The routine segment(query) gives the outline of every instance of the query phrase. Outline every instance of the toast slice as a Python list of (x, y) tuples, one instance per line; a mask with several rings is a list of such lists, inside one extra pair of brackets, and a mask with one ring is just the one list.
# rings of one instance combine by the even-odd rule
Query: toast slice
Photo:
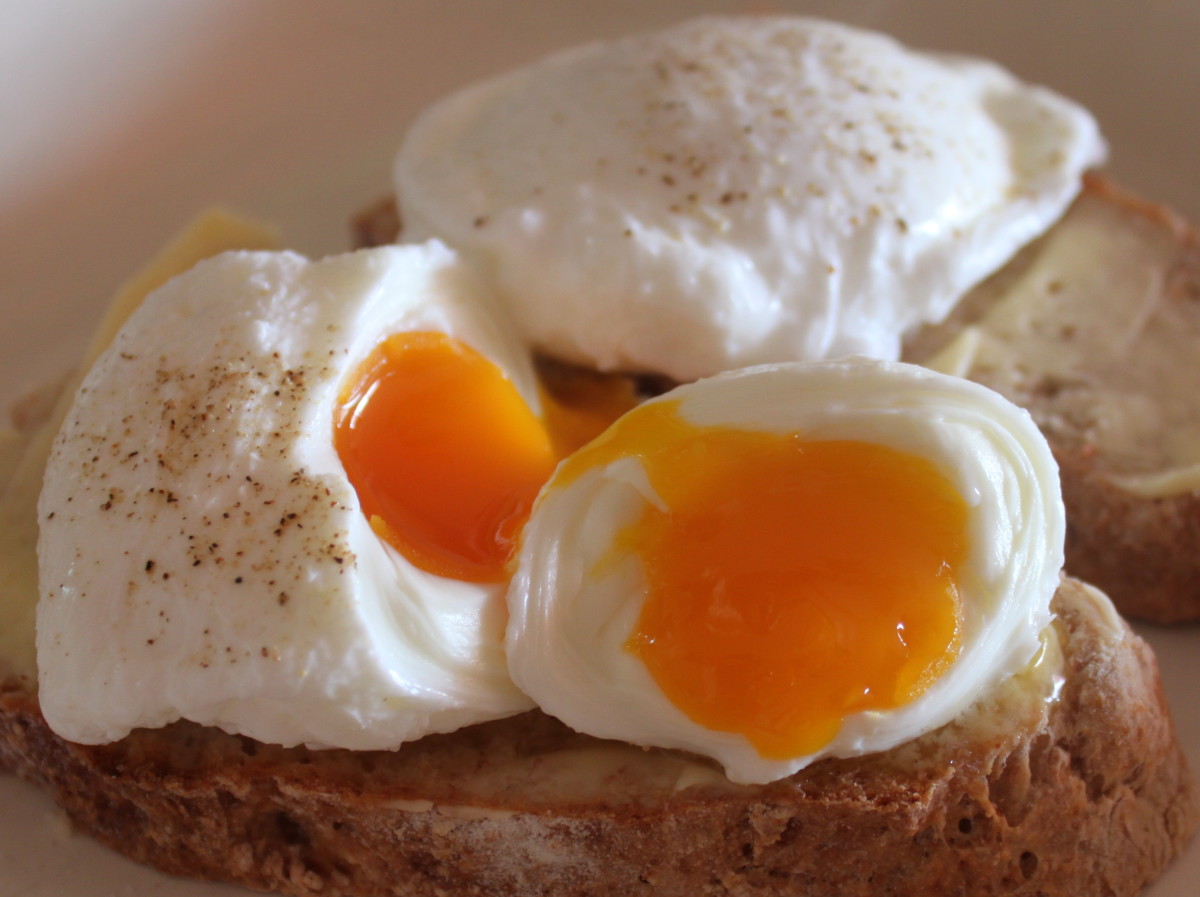
[(1066, 570), (1106, 591), (1124, 614), (1162, 624), (1200, 619), (1200, 402), (1195, 389), (1200, 369), (1200, 231), (1162, 207), (1141, 200), (1094, 174), (1062, 221), (989, 280), (975, 289), (945, 323), (916, 334), (906, 347), (905, 358), (980, 381), (1030, 411), (1048, 439), (1059, 462), (1068, 517)]
[(1163, 700), (1153, 655), (1097, 591), (1065, 578), (1055, 599), (1058, 658), (984, 696), (961, 720), (891, 751), (858, 759), (822, 761), (788, 779), (765, 786), (732, 785), (716, 767), (694, 757), (599, 740), (575, 733), (538, 711), (420, 740), (391, 753), (276, 748), (186, 723), (137, 732), (113, 745), (86, 747), (64, 742), (47, 728), (30, 693), (19, 688), (0, 693), (0, 761), (46, 789), (82, 830), (138, 861), (181, 875), (234, 882), (293, 895), (622, 895), (863, 895), (1136, 894), (1170, 862), (1196, 827), (1197, 800)]
[[(732, 785), (711, 763), (683, 754), (642, 749), (580, 735), (538, 712), (423, 739), (393, 752), (311, 751), (276, 747), (186, 723), (135, 734), (113, 745), (86, 747), (65, 742), (45, 727), (30, 680), (12, 677), (0, 686), (0, 763), (45, 788), (83, 831), (139, 861), (175, 874), (228, 881), (294, 895), (693, 894), (1136, 894), (1179, 853), (1197, 824), (1197, 798), (1163, 698), (1153, 655), (1095, 590), (1065, 579), (1055, 600), (1058, 666), (1052, 660), (980, 700), (961, 720), (904, 746), (866, 758), (826, 761), (766, 787)], [(1057, 232), (1094, 220), (1102, 231), (1142, 230), (1174, 260), (1197, 256), (1186, 225), (1093, 180)], [(981, 369), (978, 330), (1041, 256), (1052, 234), (975, 293), (954, 321), (914, 342), (911, 351), (940, 362), (968, 357)], [(1174, 283), (1197, 283), (1184, 264)], [(370, 239), (395, 238), (395, 221)]]
[[(1099, 175), (1089, 175), (1075, 204), (1053, 229), (967, 296), (947, 321), (914, 334), (906, 343), (903, 359), (980, 381), (1030, 411), (1048, 439), (1060, 465), (1068, 516), (1066, 571), (1105, 590), (1123, 614), (1162, 624), (1200, 619), (1200, 402), (1195, 393), (1200, 363), (1200, 232), (1164, 208), (1139, 199)], [(352, 223), (358, 245), (376, 245), (396, 240), (401, 226), (394, 203), (388, 199), (366, 209)]]

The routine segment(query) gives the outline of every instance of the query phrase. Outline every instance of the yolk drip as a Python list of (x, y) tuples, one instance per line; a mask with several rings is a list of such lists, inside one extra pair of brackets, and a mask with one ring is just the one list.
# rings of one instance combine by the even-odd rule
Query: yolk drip
[(442, 576), (474, 582), (500, 582), (508, 577), (508, 564), (537, 493), (560, 459), (599, 433), (638, 400), (625, 378), (573, 372), (565, 368), (546, 380), (542, 392), (545, 420), (538, 419), (500, 368), (465, 344), (438, 332), (409, 332), (387, 337), (361, 364), (343, 387), (334, 418), (334, 446), (375, 532), (419, 568)]
[(499, 367), (465, 344), (439, 333), (416, 332), (390, 336), (371, 353), (343, 388), (335, 416), (334, 445), (375, 531), (416, 566), (439, 575), (474, 582), (504, 581), (506, 566), (537, 493), (558, 461), (546, 429)]
[(680, 417), (675, 403), (665, 402), (639, 408), (566, 464), (564, 482), (622, 455), (638, 455), (665, 510), (649, 505), (640, 519), (621, 532), (615, 549), (640, 558), (647, 585), (645, 604), (626, 648), (642, 660), (666, 696), (691, 719), (706, 728), (743, 734), (765, 758), (779, 759), (813, 753), (829, 742), (851, 712), (897, 707), (919, 696), (958, 656), (961, 607), (955, 579), (966, 555), (966, 504), (948, 479), (925, 459), (881, 445), (856, 441), (807, 441), (800, 437), (690, 425)]
[(543, 359), (538, 363), (538, 374), (541, 385), (540, 395), (544, 411), (544, 418), (559, 458), (566, 457), (601, 434), (607, 427), (640, 402), (633, 379), (620, 374), (601, 373)]

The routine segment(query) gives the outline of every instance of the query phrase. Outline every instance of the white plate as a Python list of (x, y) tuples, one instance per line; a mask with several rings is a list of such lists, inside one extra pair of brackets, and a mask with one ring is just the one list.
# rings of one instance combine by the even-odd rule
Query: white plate
[[(341, 0), (270, 0), (167, 4), (154, 0), (46, 0), (5, 6), (0, 25), (0, 301), (8, 322), (0, 331), (0, 398), (69, 367), (112, 289), (171, 233), (201, 208), (217, 202), (280, 225), (289, 245), (315, 255), (347, 247), (346, 220), (353, 211), (388, 190), (390, 158), (407, 123), (422, 105), (458, 85), (573, 42), (652, 27), (701, 11), (801, 10), (879, 27), (919, 46), (989, 55), (1023, 75), (1080, 99), (1097, 113), (1112, 146), (1112, 170), (1123, 182), (1200, 220), (1199, 107), (1195, 95), (1200, 48), (1200, 6), (1169, 0), (1113, 0), (1049, 4), (1041, 0), (798, 2), (698, 2), (626, 0)], [(43, 796), (8, 776), (0, 776), (0, 897), (213, 897), (246, 893), (238, 889), (176, 881), (138, 867), (72, 834)], [(1200, 769), (1200, 715), (1190, 694), (1200, 676), (1200, 630), (1147, 632), (1160, 655), (1169, 696), (1194, 766)], [(1191, 897), (1200, 878), (1199, 843), (1154, 887), (1149, 897)]]

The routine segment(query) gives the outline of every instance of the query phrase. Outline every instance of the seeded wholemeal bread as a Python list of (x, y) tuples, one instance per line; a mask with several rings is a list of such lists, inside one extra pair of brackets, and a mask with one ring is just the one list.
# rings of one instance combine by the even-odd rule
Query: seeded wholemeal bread
[[(1067, 571), (1102, 588), (1125, 615), (1162, 623), (1200, 619), (1200, 402), (1194, 389), (1200, 372), (1200, 239), (1196, 229), (1164, 208), (1136, 198), (1099, 176), (1089, 175), (1079, 198), (1055, 228), (968, 295), (948, 321), (915, 334), (906, 345), (905, 360), (932, 365), (986, 384), (1030, 411), (1047, 437), (1060, 465), (1068, 514)], [(394, 202), (383, 201), (365, 210), (353, 223), (354, 235), (360, 246), (395, 241), (401, 229)]]
[(1197, 800), (1162, 697), (1153, 655), (1094, 590), (1066, 579), (1055, 599), (1057, 622), (1042, 663), (982, 700), (955, 724), (893, 750), (865, 758), (823, 761), (786, 780), (764, 786), (736, 786), (704, 761), (670, 752), (649, 751), (579, 735), (537, 712), (427, 738), (392, 752), (313, 751), (273, 747), (188, 724), (139, 731), (112, 746), (85, 747), (64, 742), (47, 729), (29, 692), (12, 688), (0, 696), (0, 761), (48, 790), (82, 830), (139, 861), (176, 874), (231, 881), (294, 895), (756, 895), (1131, 895), (1155, 878), (1179, 851), (1197, 824)]

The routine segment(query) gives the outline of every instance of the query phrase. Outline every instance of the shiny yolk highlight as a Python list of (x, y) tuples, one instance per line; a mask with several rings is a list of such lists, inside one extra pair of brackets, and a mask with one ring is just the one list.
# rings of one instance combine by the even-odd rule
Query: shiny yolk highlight
[(447, 577), (476, 582), (503, 581), (507, 576), (506, 566), (537, 493), (558, 461), (546, 429), (499, 367), (471, 348), (439, 332), (399, 333), (383, 341), (364, 361), (343, 388), (335, 415), (334, 446), (374, 530), (420, 569)]
[(467, 581), (498, 582), (507, 578), (509, 561), (538, 491), (559, 459), (594, 437), (638, 400), (626, 378), (578, 372), (564, 367), (543, 378), (544, 419), (538, 419), (500, 368), (470, 347), (446, 335), (433, 332), (409, 332), (389, 336), (360, 365), (342, 388), (335, 414), (333, 443), (374, 531), (416, 566), (434, 574)]
[(695, 722), (710, 729), (743, 734), (765, 758), (780, 759), (813, 753), (831, 741), (849, 713), (898, 707), (920, 695), (958, 656), (961, 607), (956, 582), (967, 552), (967, 505), (947, 478), (926, 459), (878, 444), (855, 441), (807, 441), (800, 437), (690, 425), (679, 416), (675, 403), (662, 402), (636, 410), (566, 464), (563, 474), (568, 482), (594, 466), (631, 454), (639, 457), (662, 507), (648, 504), (643, 516), (620, 533), (615, 550), (641, 559), (647, 596), (627, 649), (639, 657), (669, 700)]

